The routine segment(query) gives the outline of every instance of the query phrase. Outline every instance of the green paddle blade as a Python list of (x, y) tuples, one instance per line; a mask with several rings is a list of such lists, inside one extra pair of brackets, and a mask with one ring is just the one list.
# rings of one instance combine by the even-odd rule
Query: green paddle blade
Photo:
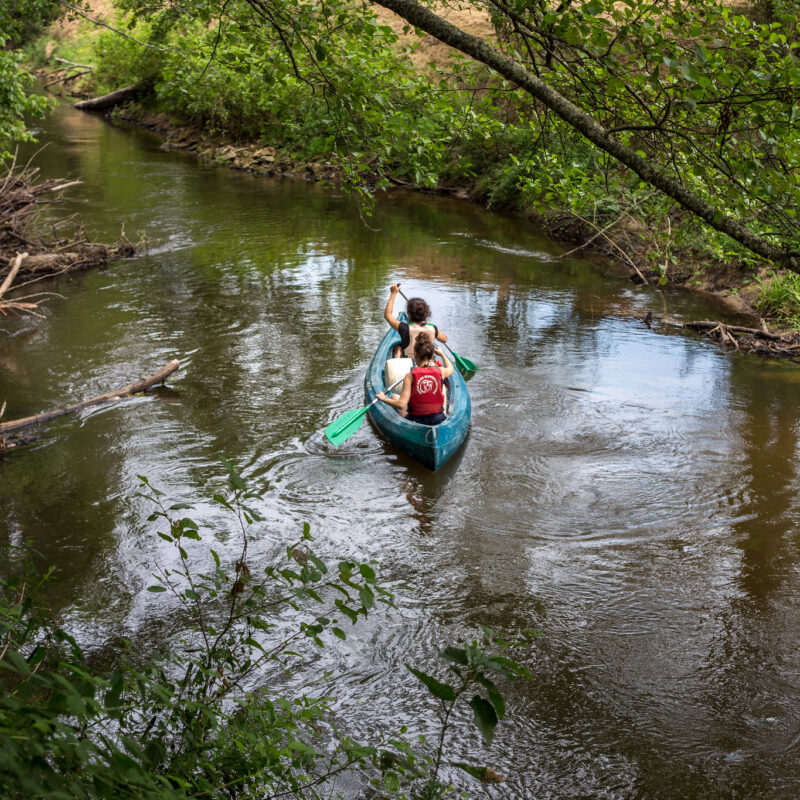
[(325, 428), (324, 433), (326, 437), (334, 446), (338, 446), (346, 440), (358, 430), (361, 426), (369, 406), (366, 407), (347, 411), (336, 419)]
[(478, 369), (475, 363), (468, 359), (460, 356), (453, 351), (451, 351), (455, 359), (457, 368), (463, 373), (468, 372), (473, 372)]

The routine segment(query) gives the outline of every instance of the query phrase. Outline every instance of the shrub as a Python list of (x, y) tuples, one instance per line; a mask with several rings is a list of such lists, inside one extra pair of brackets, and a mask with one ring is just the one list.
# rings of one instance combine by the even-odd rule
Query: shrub
[[(476, 642), (442, 652), (457, 680), (452, 686), (410, 667), (441, 705), (443, 730), (434, 748), (413, 749), (397, 734), (364, 745), (340, 730), (327, 698), (301, 694), (288, 698), (263, 683), (267, 671), (288, 669), (299, 661), (304, 644), (321, 648), (328, 635), (346, 639), (345, 628), (393, 601), (369, 564), (342, 560), (333, 571), (314, 553), (308, 524), (299, 540), (287, 546), (283, 562), (269, 565), (259, 575), (248, 561), (249, 527), (262, 519), (253, 504), (256, 499), (231, 463), (227, 462), (229, 493), (214, 495), (214, 502), (230, 514), (239, 537), (239, 556), (228, 566), (212, 548), (206, 568), (196, 568), (200, 526), (185, 514), (189, 503), (166, 503), (163, 493), (142, 476), (141, 493), (155, 505), (150, 520), (160, 523), (158, 535), (174, 548), (174, 566), (159, 568), (150, 592), (170, 599), (188, 622), (189, 633), (169, 654), (141, 664), (128, 644), (110, 673), (93, 669), (74, 638), (35, 604), (37, 583), (14, 577), (0, 584), (0, 680), (4, 689), (0, 705), (0, 796), (13, 800), (25, 798), (223, 798), (322, 797), (328, 779), (344, 771), (358, 774), (386, 796), (439, 797), (447, 788), (438, 777), (455, 704), (469, 696), (474, 718), (487, 744), (504, 712), (504, 701), (492, 678), (512, 679), (526, 672), (502, 653), (515, 643), (485, 632), (499, 652), (487, 652)], [(495, 775), (484, 767), (456, 764), (480, 780)]]

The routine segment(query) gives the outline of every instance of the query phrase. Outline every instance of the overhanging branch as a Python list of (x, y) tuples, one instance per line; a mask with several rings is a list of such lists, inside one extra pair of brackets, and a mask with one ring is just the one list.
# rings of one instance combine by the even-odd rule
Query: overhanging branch
[(800, 272), (800, 250), (780, 247), (755, 233), (740, 221), (724, 213), (657, 168), (606, 130), (590, 115), (583, 111), (561, 94), (529, 71), (519, 62), (502, 53), (488, 42), (470, 34), (453, 25), (414, 0), (373, 0), (374, 3), (392, 11), (413, 25), (453, 48), (486, 65), (530, 94), (596, 146), (630, 169), (645, 181), (658, 189), (715, 229), (727, 235), (761, 257), (778, 263), (796, 272)]

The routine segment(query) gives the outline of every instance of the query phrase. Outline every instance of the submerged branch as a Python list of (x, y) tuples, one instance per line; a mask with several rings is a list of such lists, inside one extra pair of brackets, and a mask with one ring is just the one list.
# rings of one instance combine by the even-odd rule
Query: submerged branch
[(129, 384), (115, 391), (105, 393), (66, 407), (0, 424), (0, 451), (6, 448), (2, 437), (7, 434), (46, 422), (59, 417), (105, 403), (117, 401), (130, 396), (144, 392), (163, 381), (180, 368), (179, 360), (174, 359), (151, 375)]

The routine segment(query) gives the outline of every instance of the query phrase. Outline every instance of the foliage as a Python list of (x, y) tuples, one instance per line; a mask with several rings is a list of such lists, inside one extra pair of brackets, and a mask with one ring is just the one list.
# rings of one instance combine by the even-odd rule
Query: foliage
[[(438, 744), (432, 763), (432, 770), (420, 793), (420, 798), (431, 800), (441, 795), (443, 787), (439, 779), (446, 738), (452, 724), (453, 713), (462, 698), (472, 693), (469, 703), (473, 713), (473, 719), (487, 747), (492, 744), (497, 723), (505, 716), (505, 702), (495, 682), (499, 677), (508, 680), (532, 677), (527, 670), (503, 654), (511, 648), (524, 646), (527, 639), (515, 640), (482, 626), (485, 642), (482, 647), (476, 639), (461, 647), (449, 646), (440, 653), (456, 683), (446, 683), (407, 664), (407, 669), (419, 679), (440, 703), (441, 727)], [(499, 782), (503, 779), (489, 767), (451, 761), (451, 765), (487, 783)], [(526, 631), (524, 637), (534, 636), (534, 632)], [(488, 645), (492, 650), (483, 649)]]
[(4, 12), (0, 20), (0, 34), (11, 47), (18, 47), (34, 36), (57, 17), (60, 9), (60, 0), (5, 0), (3, 8)]
[[(445, 68), (431, 64), (420, 72), (406, 58), (412, 48), (367, 7), (339, 0), (323, 4), (285, 0), (192, 0), (178, 7), (160, 0), (118, 0), (118, 6), (154, 48), (146, 69), (110, 46), (101, 56), (117, 66), (109, 71), (155, 81), (156, 104), (215, 131), (243, 138), (261, 138), (305, 160), (323, 160), (341, 168), (349, 185), (364, 194), (368, 185), (385, 186), (391, 175), (424, 187), (476, 180), (491, 203), (542, 213), (557, 208), (600, 220), (641, 203), (653, 191), (546, 109), (462, 55)], [(780, 245), (795, 246), (800, 196), (796, 175), (800, 165), (800, 70), (795, 3), (784, 0), (748, 17), (714, 0), (664, 5), (642, 0), (567, 0), (558, 4), (540, 0), (491, 0), (489, 5), (501, 48), (597, 120), (611, 133), (724, 214), (747, 220), (753, 233)], [(696, 220), (686, 239), (706, 242), (716, 256), (741, 255), (745, 249)], [(484, 13), (483, 3), (474, 2), (474, 12)]]
[(21, 66), (20, 59), (10, 48), (40, 28), (53, 16), (57, 3), (52, 0), (8, 0), (0, 17), (0, 162), (12, 156), (10, 150), (14, 143), (31, 140), (32, 136), (25, 123), (25, 118), (31, 116), (41, 116), (51, 104), (47, 99), (30, 93), (29, 88), (33, 81), (32, 75)]
[[(267, 566), (259, 576), (248, 558), (249, 528), (261, 519), (255, 506), (257, 499), (232, 464), (227, 462), (229, 492), (214, 494), (214, 502), (231, 516), (239, 535), (239, 556), (229, 565), (212, 549), (207, 567), (196, 567), (200, 525), (185, 514), (190, 504), (166, 502), (163, 493), (142, 477), (142, 493), (156, 508), (150, 517), (173, 552), (172, 565), (159, 568), (150, 592), (163, 598), (189, 629), (189, 637), (176, 644), (171, 654), (143, 661), (128, 644), (111, 672), (96, 669), (72, 637), (36, 605), (37, 585), (17, 578), (4, 581), (0, 595), (0, 679), (4, 689), (0, 704), (0, 795), (7, 798), (226, 798), (321, 797), (339, 772), (355, 773), (386, 796), (439, 797), (447, 788), (438, 775), (447, 718), (436, 754), (412, 748), (397, 735), (362, 745), (342, 730), (327, 698), (309, 694), (284, 697), (279, 690), (280, 676), (302, 662), (304, 646), (323, 647), (328, 637), (347, 638), (346, 629), (393, 600), (369, 564), (343, 561), (333, 570), (314, 553), (308, 524), (299, 540), (287, 547), (284, 562)], [(524, 671), (501, 654), (486, 653), (474, 644), (460, 650), (446, 649), (445, 658), (468, 658), (446, 715), (469, 684), (478, 686), (495, 709), (473, 698), (476, 720), (488, 743), (497, 717), (502, 717), (503, 700), (487, 676), (491, 671), (509, 679)], [(479, 779), (494, 772), (468, 767)]]
[(757, 303), (758, 310), (765, 316), (773, 318), (796, 329), (800, 329), (800, 275), (793, 273), (781, 273), (773, 272), (765, 279), (757, 278), (759, 285), (759, 293)]
[(784, 242), (795, 242), (800, 195), (795, 176), (800, 163), (800, 62), (797, 57), (797, 17), (789, 14), (762, 24), (714, 0), (656, 5), (645, 0), (605, 0), (567, 1), (555, 6), (545, 2), (498, 2), (493, 3), (494, 22), (507, 47), (530, 69), (601, 122), (607, 130), (722, 211), (748, 219), (759, 234)]
[(259, 26), (247, 4), (228, 3), (220, 21), (213, 5), (201, 6), (183, 16), (154, 4), (125, 3), (133, 13), (128, 18), (127, 31), (150, 46), (146, 49), (109, 32), (97, 38), (92, 90), (103, 91), (128, 82), (153, 85), (155, 105), (210, 132), (250, 140), (262, 139), (301, 160), (327, 162), (340, 170), (351, 187), (365, 194), (366, 185), (386, 186), (388, 175), (406, 176), (416, 184), (435, 187), (444, 169), (453, 159), (450, 150), (453, 129), (465, 127), (453, 88), (435, 86), (428, 78), (416, 74), (398, 47), (395, 31), (380, 22), (369, 9), (353, 6), (346, 17), (340, 12), (327, 18), (300, 5), (295, 11), (294, 24), (314, 28), (314, 42), (293, 34), (292, 47), (285, 47), (280, 34)]

